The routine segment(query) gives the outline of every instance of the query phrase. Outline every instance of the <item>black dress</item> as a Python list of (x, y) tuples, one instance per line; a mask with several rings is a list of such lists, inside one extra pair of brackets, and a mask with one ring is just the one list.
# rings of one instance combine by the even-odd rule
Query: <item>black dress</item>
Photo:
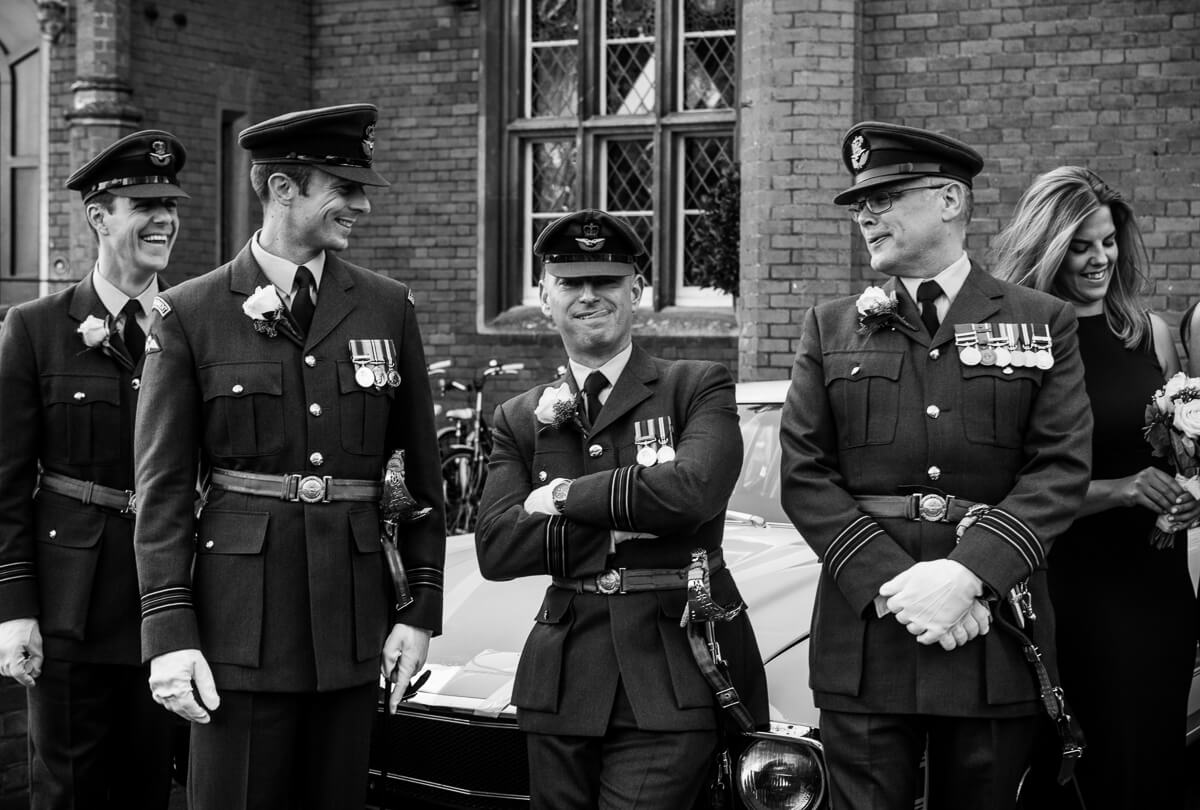
[[(1076, 772), (1088, 810), (1143, 808), (1179, 810), (1185, 798), (1185, 738), (1186, 708), (1196, 650), (1196, 596), (1188, 571), (1186, 534), (1177, 533), (1173, 549), (1156, 550), (1148, 542), (1156, 516), (1142, 507), (1121, 507), (1079, 518), (1054, 544), (1048, 559), (1050, 592), (1057, 618), (1057, 647), (1062, 680), (1069, 701), (1082, 726), (1088, 746)], [(1128, 350), (1108, 327), (1104, 315), (1079, 318), (1080, 349), (1095, 422), (1093, 441), (1093, 480), (1124, 478), (1154, 464), (1167, 470), (1164, 459), (1154, 458), (1142, 435), (1145, 408), (1153, 392), (1165, 383), (1154, 349)]]

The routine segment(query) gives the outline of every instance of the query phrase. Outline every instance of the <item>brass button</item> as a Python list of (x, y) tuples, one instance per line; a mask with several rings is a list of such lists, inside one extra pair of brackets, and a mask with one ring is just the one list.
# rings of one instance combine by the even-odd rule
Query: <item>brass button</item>
[(940, 478), (941, 472), (940, 468), (935, 465), (929, 467), (927, 471), (928, 477), (932, 480), (937, 480)]
[(314, 466), (321, 466), (324, 462), (324, 458), (322, 453), (318, 452), (313, 452), (309, 458), (310, 463)]
[(543, 470), (538, 473), (538, 480), (541, 482), (545, 482), (549, 476), (546, 471)]
[(52, 539), (56, 537), (57, 533), (58, 532), (54, 529), (50, 529), (48, 533), (48, 537)]
[(940, 356), (940, 350), (935, 348), (929, 352), (929, 356), (931, 360), (937, 360)]
[(205, 542), (205, 547), (210, 549), (214, 547), (214, 541), (210, 540), (209, 540)]
[(73, 397), (76, 401), (81, 401), (86, 398), (86, 394), (84, 392), (80, 391), (74, 394)]
[(858, 374), (861, 368), (861, 366), (855, 365), (850, 371), (851, 376)]
[(304, 357), (304, 362), (306, 366), (310, 367), (315, 367), (317, 361), (314, 355), (309, 354)]
[(926, 408), (926, 415), (931, 418), (934, 419), (938, 418), (940, 414), (940, 408), (935, 405), (931, 405)]
[(136, 391), (140, 389), (140, 378), (133, 378), (131, 381), (131, 388)]
[(309, 407), (309, 411), (312, 416), (317, 417), (322, 416), (322, 410), (321, 406), (317, 403), (312, 403)]
[(232, 393), (236, 394), (240, 394), (244, 391), (244, 387), (240, 384), (235, 384), (232, 388)]
[(1005, 367), (1002, 372), (1003, 373), (1009, 375), (1010, 375), (1014, 373), (1013, 369), (1010, 365), (1009, 367)]
[(588, 449), (589, 456), (593, 458), (597, 458), (603, 455), (604, 449), (601, 445), (597, 444), (592, 444)]

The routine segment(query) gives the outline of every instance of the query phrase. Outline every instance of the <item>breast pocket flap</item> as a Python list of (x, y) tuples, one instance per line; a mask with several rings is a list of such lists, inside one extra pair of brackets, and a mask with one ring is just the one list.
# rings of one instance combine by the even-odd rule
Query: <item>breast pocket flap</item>
[(838, 380), (857, 380), (874, 377), (879, 377), (891, 380), (899, 380), (905, 354), (898, 352), (864, 352), (862, 353), (839, 353), (826, 355), (824, 360), (827, 381)]
[(206, 402), (219, 397), (243, 397), (253, 395), (263, 395), (278, 396), (282, 395), (282, 365), (277, 362), (235, 362), (209, 365), (199, 368), (199, 378), (203, 398)]
[(95, 375), (49, 375), (44, 380), (47, 404), (87, 405), (101, 402), (113, 405), (120, 405), (120, 378)]

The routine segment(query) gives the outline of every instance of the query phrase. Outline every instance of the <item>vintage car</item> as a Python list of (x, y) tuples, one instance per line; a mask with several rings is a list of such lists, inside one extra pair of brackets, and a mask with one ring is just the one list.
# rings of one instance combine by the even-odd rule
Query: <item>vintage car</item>
[[(402, 705), (398, 716), (379, 711), (373, 733), (370, 776), (371, 802), (380, 806), (443, 808), (514, 808), (528, 805), (528, 778), (524, 744), (510, 699), (517, 661), (549, 580), (541, 577), (507, 582), (486, 582), (478, 572), (472, 535), (450, 537), (447, 548), (444, 633), (430, 644), (429, 678), (414, 698)], [(786, 381), (739, 383), (737, 395), (745, 452), (742, 471), (729, 505), (724, 540), (725, 557), (747, 602), (767, 670), (771, 708), (770, 731), (744, 736), (732, 752), (732, 781), (740, 806), (752, 810), (809, 810), (826, 806), (826, 774), (812, 695), (808, 687), (808, 638), (820, 563), (782, 511), (780, 504), (778, 429)], [(1200, 688), (1194, 679), (1189, 708), (1189, 736), (1194, 738), (1200, 730)], [(1200, 565), (1200, 534), (1194, 533), (1188, 546), (1194, 577)]]

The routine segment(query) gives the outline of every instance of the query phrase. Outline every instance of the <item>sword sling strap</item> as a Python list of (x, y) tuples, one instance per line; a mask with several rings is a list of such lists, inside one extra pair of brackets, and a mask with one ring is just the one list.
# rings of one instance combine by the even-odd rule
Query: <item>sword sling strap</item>
[(756, 726), (748, 709), (741, 702), (736, 689), (732, 684), (715, 635), (715, 623), (731, 621), (745, 609), (744, 602), (728, 608), (720, 606), (713, 601), (710, 588), (708, 553), (702, 548), (693, 551), (687, 573), (687, 602), (681, 622), (684, 627), (693, 656), (703, 676), (712, 689), (719, 704), (743, 732), (752, 732)]
[(1061, 756), (1057, 778), (1058, 785), (1065, 785), (1072, 780), (1076, 763), (1083, 753), (1085, 743), (1081, 727), (1070, 711), (1062, 688), (1054, 684), (1044, 663), (1041, 650), (1030, 637), (999, 614), (1002, 608), (998, 606), (994, 614), (997, 624), (1020, 643), (1024, 654), (1034, 672), (1039, 692), (1039, 699), (1048, 716), (1054, 724), (1061, 743)]

